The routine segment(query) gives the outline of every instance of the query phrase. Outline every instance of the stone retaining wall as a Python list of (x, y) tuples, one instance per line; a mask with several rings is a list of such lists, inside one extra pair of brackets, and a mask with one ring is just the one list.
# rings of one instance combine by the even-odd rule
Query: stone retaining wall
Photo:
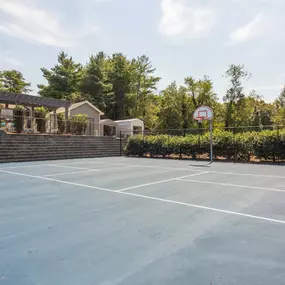
[(7, 134), (0, 130), (0, 162), (11, 162), (26, 161), (47, 160), (64, 159), (77, 158), (102, 157), (119, 156), (120, 154), (120, 140), (112, 137), (85, 136), (55, 135), (39, 135)]

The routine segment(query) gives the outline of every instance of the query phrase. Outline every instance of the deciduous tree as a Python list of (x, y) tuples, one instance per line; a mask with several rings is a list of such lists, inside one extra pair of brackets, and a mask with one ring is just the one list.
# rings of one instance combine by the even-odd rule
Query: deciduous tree
[(234, 126), (235, 117), (241, 116), (240, 112), (242, 112), (244, 102), (243, 100), (245, 97), (243, 83), (250, 78), (251, 75), (246, 71), (244, 65), (230, 65), (228, 70), (226, 71), (225, 76), (229, 81), (229, 87), (223, 99), (226, 107), (225, 122), (225, 127)]

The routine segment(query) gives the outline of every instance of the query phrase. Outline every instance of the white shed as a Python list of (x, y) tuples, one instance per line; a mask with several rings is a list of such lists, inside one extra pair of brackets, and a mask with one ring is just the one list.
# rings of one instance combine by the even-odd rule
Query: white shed
[(117, 125), (117, 137), (120, 137), (120, 135), (125, 138), (137, 134), (143, 134), (144, 128), (144, 123), (142, 120), (138, 119), (130, 119), (128, 120), (123, 120), (115, 121), (115, 122)]
[(110, 119), (105, 119), (100, 121), (100, 136), (115, 136), (117, 133), (117, 123)]

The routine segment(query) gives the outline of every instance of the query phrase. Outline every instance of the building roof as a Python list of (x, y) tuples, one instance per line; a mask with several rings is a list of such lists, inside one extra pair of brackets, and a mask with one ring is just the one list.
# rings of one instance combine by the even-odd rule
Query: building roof
[(102, 119), (104, 120), (100, 120), (100, 122), (115, 122), (113, 120), (109, 119)]
[(71, 103), (68, 101), (60, 100), (52, 98), (49, 98), (32, 95), (20, 94), (1, 91), (0, 92), (0, 103), (9, 104), (20, 105), (36, 107), (40, 107), (42, 106), (48, 108), (54, 109), (70, 107)]
[(115, 121), (116, 123), (127, 122), (139, 121), (143, 122), (143, 121), (137, 118), (134, 119), (120, 120)]
[(104, 120), (100, 120), (100, 124), (106, 124), (110, 126), (116, 126), (116, 122), (112, 121), (114, 120), (108, 119), (102, 119)]
[[(89, 105), (89, 106), (95, 110), (101, 114), (99, 115), (104, 115), (104, 113), (88, 101), (84, 101), (80, 102), (72, 104), (71, 105), (69, 108), (69, 110), (72, 110), (85, 104)], [(57, 111), (57, 113), (60, 113), (65, 112), (65, 109), (63, 108), (59, 108)]]

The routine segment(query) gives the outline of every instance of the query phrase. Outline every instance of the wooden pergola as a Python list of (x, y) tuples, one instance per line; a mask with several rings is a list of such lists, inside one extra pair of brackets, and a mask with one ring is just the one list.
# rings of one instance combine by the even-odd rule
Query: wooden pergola
[(65, 115), (66, 123), (68, 120), (68, 109), (71, 105), (71, 102), (52, 98), (47, 98), (43, 97), (24, 94), (20, 94), (1, 91), (0, 92), (0, 104), (5, 104), (5, 108), (9, 108), (9, 104), (18, 105), (22, 105), (26, 107), (31, 107), (31, 118), (33, 118), (34, 108), (35, 107), (43, 107), (54, 110), (54, 114), (56, 114), (56, 110), (59, 108), (65, 108)]

